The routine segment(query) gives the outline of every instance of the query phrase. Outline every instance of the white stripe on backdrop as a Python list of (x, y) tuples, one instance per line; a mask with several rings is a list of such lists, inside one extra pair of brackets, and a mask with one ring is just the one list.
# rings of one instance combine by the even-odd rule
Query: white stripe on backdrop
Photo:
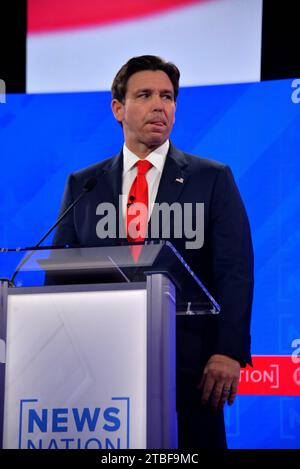
[(181, 86), (194, 86), (212, 84), (259, 81), (260, 77), (262, 11), (262, 0), (211, 0), (211, 1), (173, 9), (166, 12), (128, 21), (117, 21), (108, 25), (69, 29), (64, 31), (42, 32), (28, 35), (27, 48), (27, 92), (32, 93), (108, 90), (116, 72), (132, 55), (155, 54), (173, 62), (180, 68), (182, 75)]

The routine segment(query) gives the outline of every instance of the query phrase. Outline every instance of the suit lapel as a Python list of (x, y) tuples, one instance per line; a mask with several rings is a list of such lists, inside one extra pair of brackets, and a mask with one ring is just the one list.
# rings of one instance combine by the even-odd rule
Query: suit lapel
[[(188, 163), (184, 153), (177, 149), (171, 144), (167, 155), (156, 198), (155, 203), (160, 204), (164, 202), (170, 204), (170, 205), (178, 200), (183, 189), (189, 178), (188, 167)], [(110, 159), (106, 166), (102, 167), (100, 177), (102, 176), (101, 186), (107, 202), (113, 203), (117, 211), (117, 234), (119, 231), (119, 223), (118, 210), (122, 211), (122, 207), (119, 207), (119, 195), (122, 194), (123, 151), (122, 151), (114, 158)], [(151, 218), (149, 222), (151, 224)]]
[(168, 153), (166, 159), (158, 190), (157, 196), (155, 202), (160, 204), (164, 202), (171, 204), (177, 201), (184, 187), (187, 182), (189, 176), (188, 171), (188, 164), (186, 158), (183, 153), (171, 145)]
[(120, 241), (119, 234), (121, 235), (121, 241), (125, 241), (122, 237), (124, 234), (123, 220), (120, 226), (119, 214), (122, 213), (122, 206), (119, 207), (119, 197), (122, 193), (122, 183), (123, 161), (123, 153), (121, 150), (120, 153), (113, 158), (108, 161), (106, 165), (101, 168), (99, 176), (101, 177), (101, 186), (102, 194), (104, 194), (104, 201), (111, 203), (115, 207), (116, 213), (116, 234), (117, 236), (115, 241), (118, 243)]
[[(188, 171), (188, 163), (184, 154), (171, 145), (167, 155), (158, 190), (157, 197), (156, 195), (155, 204), (148, 225), (148, 235), (150, 239), (153, 233), (152, 224), (155, 224), (159, 223), (158, 228), (159, 237), (162, 238), (162, 224), (158, 217), (158, 206), (163, 203), (166, 203), (170, 206), (178, 200), (187, 181), (189, 176)], [(171, 219), (170, 222), (172, 224)], [(155, 237), (157, 237), (156, 233)]]
[[(155, 202), (158, 203), (166, 202), (170, 204), (178, 199), (189, 177), (188, 168), (188, 163), (184, 154), (184, 153), (177, 149), (171, 144), (166, 159)], [(107, 165), (102, 168), (101, 172), (103, 175), (102, 185), (104, 193), (108, 195), (110, 192), (112, 200), (116, 207), (118, 206), (119, 196), (122, 192), (123, 153), (121, 150), (118, 155), (110, 160)]]
[(119, 196), (122, 192), (122, 183), (123, 161), (123, 153), (122, 151), (109, 161), (107, 165), (102, 168), (101, 171), (103, 175), (103, 190), (106, 195), (111, 194), (112, 201), (117, 208), (119, 201)]

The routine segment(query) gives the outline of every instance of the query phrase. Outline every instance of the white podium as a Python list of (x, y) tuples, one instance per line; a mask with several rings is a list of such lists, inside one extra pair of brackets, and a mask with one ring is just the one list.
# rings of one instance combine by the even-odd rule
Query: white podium
[[(56, 250), (38, 249), (33, 255), (25, 253), (28, 258), (17, 277), (20, 281), (13, 286), (3, 279), (0, 284), (1, 418), (4, 448), (49, 449), (129, 449), (160, 448), (171, 449), (177, 447), (177, 432), (175, 394), (175, 336), (176, 314), (217, 314), (220, 308), (169, 242), (144, 246), (138, 262), (134, 262), (129, 246)], [(24, 252), (11, 252), (1, 253), (3, 269), (4, 257), (23, 256)]]

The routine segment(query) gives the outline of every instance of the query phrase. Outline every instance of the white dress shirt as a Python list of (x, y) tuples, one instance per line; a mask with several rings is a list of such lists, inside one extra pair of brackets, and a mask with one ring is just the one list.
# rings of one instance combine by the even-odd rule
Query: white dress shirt
[[(152, 166), (146, 174), (146, 178), (148, 185), (148, 219), (149, 221), (157, 194), (161, 176), (170, 144), (168, 139), (164, 144), (159, 147), (149, 154), (145, 159), (152, 163)], [(124, 142), (123, 151), (123, 166), (122, 189), (123, 198), (122, 202), (123, 218), (126, 223), (127, 205), (128, 195), (133, 182), (137, 174), (137, 170), (136, 163), (141, 159), (128, 149)]]

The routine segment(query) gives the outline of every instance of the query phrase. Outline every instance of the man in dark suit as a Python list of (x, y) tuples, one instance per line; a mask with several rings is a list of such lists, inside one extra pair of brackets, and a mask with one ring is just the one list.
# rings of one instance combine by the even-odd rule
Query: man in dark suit
[[(177, 317), (177, 403), (179, 431), (179, 448), (226, 448), (223, 409), (225, 403), (232, 404), (236, 396), (241, 367), (251, 363), (250, 348), (250, 320), (253, 285), (253, 253), (248, 219), (231, 171), (226, 165), (181, 152), (168, 141), (174, 122), (180, 75), (176, 66), (154, 56), (141, 56), (129, 60), (116, 75), (112, 87), (112, 111), (123, 129), (125, 143), (122, 151), (114, 157), (70, 175), (66, 187), (61, 210), (65, 209), (81, 191), (86, 180), (93, 176), (98, 180), (97, 188), (86, 195), (73, 211), (57, 228), (54, 245), (75, 244), (83, 246), (98, 246), (117, 244), (122, 240), (114, 235), (110, 238), (100, 239), (97, 225), (99, 218), (97, 207), (103, 202), (110, 202), (122, 212), (125, 226), (128, 231), (128, 208), (127, 203), (139, 184), (138, 193), (146, 190), (148, 220), (154, 203), (204, 204), (204, 245), (197, 249), (187, 249), (185, 236), (176, 239), (171, 229), (170, 240), (199, 277), (221, 306), (221, 314), (212, 316)], [(141, 161), (148, 161), (146, 170), (140, 173)], [(119, 205), (119, 197), (122, 193), (126, 202)]]

